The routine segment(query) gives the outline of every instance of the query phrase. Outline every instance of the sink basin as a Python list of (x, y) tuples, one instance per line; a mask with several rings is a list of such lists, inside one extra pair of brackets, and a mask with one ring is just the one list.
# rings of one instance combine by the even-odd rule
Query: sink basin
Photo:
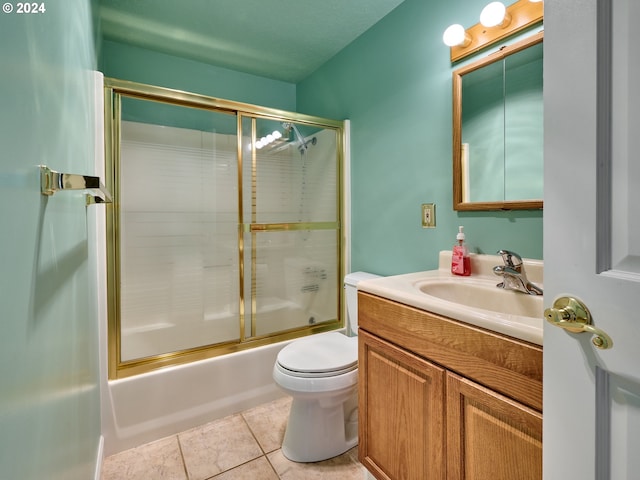
[[(502, 262), (501, 257), (489, 255), (472, 255), (472, 277), (460, 277), (450, 274), (451, 252), (441, 252), (440, 256), (439, 269), (365, 280), (358, 284), (358, 290), (366, 292), (420, 309), (539, 345), (543, 344), (543, 296), (530, 295), (512, 290), (506, 290), (495, 286), (501, 281), (493, 272), (492, 267)], [(542, 288), (542, 261), (529, 260), (525, 263), (527, 273), (531, 281)]]
[(449, 279), (433, 279), (416, 282), (416, 287), (422, 292), (427, 295), (468, 307), (506, 314), (528, 317), (541, 318), (543, 313), (543, 296), (529, 295), (518, 292), (502, 289), (495, 286), (500, 281), (478, 281), (463, 279), (451, 278)]

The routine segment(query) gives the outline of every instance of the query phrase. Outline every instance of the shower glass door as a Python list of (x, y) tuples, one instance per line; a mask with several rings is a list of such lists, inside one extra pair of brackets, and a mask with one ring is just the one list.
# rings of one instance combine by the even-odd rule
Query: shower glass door
[(340, 173), (342, 154), (342, 122), (275, 110), (141, 84), (105, 78), (106, 182), (115, 199), (107, 211), (107, 267), (110, 378), (117, 378), (342, 327), (341, 311), (342, 237), (340, 226)]
[(339, 306), (340, 246), (338, 180), (338, 136), (336, 130), (289, 121), (242, 117), (243, 143), (243, 214), (245, 227), (244, 240), (244, 263), (246, 272), (244, 289), (245, 293), (245, 337), (259, 337), (334, 321), (339, 317)]
[(120, 359), (125, 362), (191, 348), (237, 340), (240, 336), (238, 321), (237, 186), (237, 165), (236, 116), (225, 112), (202, 110), (132, 98), (123, 97), (121, 106), (119, 179), (120, 275)]

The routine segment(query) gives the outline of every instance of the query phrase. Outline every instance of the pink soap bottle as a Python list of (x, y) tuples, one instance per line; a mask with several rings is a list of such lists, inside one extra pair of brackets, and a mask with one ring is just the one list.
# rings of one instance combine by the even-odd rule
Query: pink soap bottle
[(456, 237), (457, 243), (453, 246), (452, 255), (451, 272), (456, 275), (467, 276), (471, 275), (470, 260), (469, 253), (464, 241), (465, 241), (465, 235), (463, 232), (463, 226), (459, 226), (459, 232)]

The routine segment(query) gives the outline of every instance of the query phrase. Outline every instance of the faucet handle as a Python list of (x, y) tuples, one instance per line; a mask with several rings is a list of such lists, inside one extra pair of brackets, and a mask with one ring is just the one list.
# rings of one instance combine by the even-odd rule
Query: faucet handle
[(522, 258), (517, 253), (507, 250), (499, 250), (497, 253), (502, 256), (505, 265), (512, 268), (519, 267), (523, 264)]

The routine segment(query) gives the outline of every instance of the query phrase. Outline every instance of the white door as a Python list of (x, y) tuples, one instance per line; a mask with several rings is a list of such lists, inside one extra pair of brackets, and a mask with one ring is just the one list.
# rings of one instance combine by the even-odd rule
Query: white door
[[(545, 128), (544, 256), (545, 260), (545, 306), (550, 307), (556, 297), (569, 295), (581, 299), (591, 312), (594, 325), (608, 334), (614, 342), (612, 348), (604, 350), (594, 347), (590, 333), (571, 333), (545, 322), (544, 341), (544, 480), (640, 479), (640, 310), (634, 302), (640, 301), (640, 95), (640, 3), (636, 0), (545, 0), (544, 88)], [(611, 32), (612, 46), (607, 43), (607, 32)]]

